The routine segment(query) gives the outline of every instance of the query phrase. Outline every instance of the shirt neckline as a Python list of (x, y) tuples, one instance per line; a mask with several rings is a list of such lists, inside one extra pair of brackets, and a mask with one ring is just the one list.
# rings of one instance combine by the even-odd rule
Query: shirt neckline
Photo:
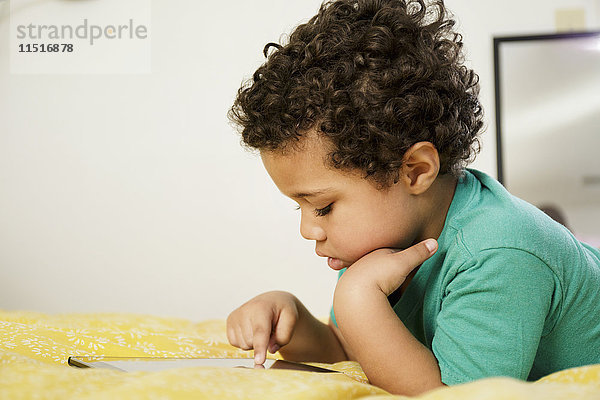
[(473, 174), (470, 169), (466, 169), (463, 175), (459, 178), (452, 201), (447, 213), (442, 231), (438, 239), (438, 249), (436, 253), (422, 264), (417, 272), (396, 304), (392, 306), (399, 317), (403, 321), (411, 317), (423, 302), (423, 300), (429, 278), (435, 267), (441, 265), (450, 241), (447, 239), (448, 233), (451, 230), (452, 222), (457, 215), (464, 209), (473, 197), (473, 193), (476, 188), (476, 178)]

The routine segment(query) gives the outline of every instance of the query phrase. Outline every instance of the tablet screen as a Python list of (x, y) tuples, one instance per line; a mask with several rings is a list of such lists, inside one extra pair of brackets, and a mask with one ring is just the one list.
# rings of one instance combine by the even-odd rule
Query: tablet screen
[(253, 358), (174, 358), (152, 357), (122, 357), (100, 356), (74, 356), (68, 358), (68, 364), (75, 367), (86, 368), (105, 368), (127, 372), (144, 371), (157, 371), (175, 368), (198, 367), (250, 368), (251, 369), (285, 369), (318, 372), (338, 372), (306, 364), (284, 360), (277, 360), (267, 359), (263, 365), (256, 365)]

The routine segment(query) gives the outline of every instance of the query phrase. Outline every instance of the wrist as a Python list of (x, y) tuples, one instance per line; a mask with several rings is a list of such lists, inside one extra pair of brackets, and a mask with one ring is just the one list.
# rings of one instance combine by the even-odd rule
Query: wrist
[(367, 313), (383, 301), (388, 305), (387, 297), (377, 285), (366, 282), (362, 282), (358, 284), (354, 281), (350, 279), (342, 281), (343, 275), (338, 282), (334, 292), (333, 307), (337, 322), (341, 329), (340, 321), (344, 322), (346, 315), (350, 318), (359, 314)]

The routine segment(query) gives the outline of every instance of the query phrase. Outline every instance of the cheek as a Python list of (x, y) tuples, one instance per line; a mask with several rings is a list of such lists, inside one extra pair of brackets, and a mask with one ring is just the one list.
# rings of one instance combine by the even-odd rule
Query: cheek
[(342, 225), (333, 230), (328, 238), (333, 242), (335, 239), (335, 247), (342, 252), (343, 252), (348, 261), (355, 261), (370, 252), (378, 248), (391, 247), (395, 248), (404, 242), (404, 229), (400, 224), (396, 223), (386, 215), (383, 219), (382, 217), (373, 213), (367, 212), (363, 214), (364, 218), (356, 218), (356, 215), (352, 217), (348, 216)]

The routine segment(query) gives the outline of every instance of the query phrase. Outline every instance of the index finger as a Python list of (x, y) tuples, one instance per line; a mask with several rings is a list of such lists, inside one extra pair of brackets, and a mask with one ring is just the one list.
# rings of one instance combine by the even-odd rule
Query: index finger
[(253, 339), (254, 358), (255, 364), (262, 364), (265, 362), (266, 358), (267, 347), (271, 336), (271, 321), (261, 320), (263, 321), (257, 321), (258, 323), (253, 324)]

